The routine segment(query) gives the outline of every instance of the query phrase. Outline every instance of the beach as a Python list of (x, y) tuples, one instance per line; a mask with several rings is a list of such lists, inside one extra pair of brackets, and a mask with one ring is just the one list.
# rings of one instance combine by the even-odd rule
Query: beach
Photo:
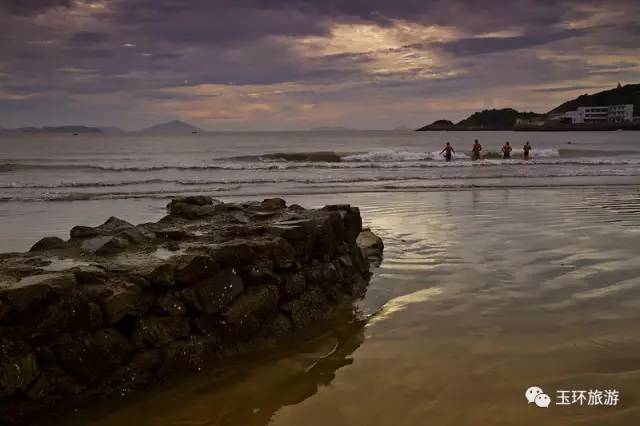
[[(640, 193), (631, 188), (564, 188), (531, 190), (509, 189), (439, 192), (290, 197), (288, 201), (312, 206), (345, 199), (360, 205), (365, 222), (385, 240), (385, 258), (355, 312), (345, 312), (279, 344), (263, 348), (236, 361), (130, 399), (109, 402), (64, 419), (62, 424), (109, 425), (133, 423), (143, 425), (214, 424), (280, 425), (325, 424), (427, 424), (450, 425), (502, 424), (637, 424), (640, 377), (637, 372), (640, 335), (636, 326), (640, 288), (639, 246), (640, 232)], [(618, 389), (622, 398), (617, 407), (555, 406), (542, 410), (526, 403), (523, 390), (536, 384), (553, 396), (559, 389)]]
[[(359, 207), (365, 224), (385, 240), (384, 259), (355, 310), (341, 312), (309, 329), (210, 370), (119, 400), (111, 400), (63, 418), (60, 425), (136, 425), (231, 424), (262, 425), (432, 424), (445, 425), (506, 424), (636, 425), (640, 414), (638, 303), (640, 298), (640, 169), (640, 150), (635, 132), (563, 134), (494, 132), (417, 135), (406, 132), (281, 133), (200, 135), (193, 138), (114, 138), (3, 141), (0, 179), (1, 251), (24, 250), (45, 234), (65, 237), (71, 225), (96, 225), (113, 215), (135, 223), (157, 220), (164, 215), (168, 196), (205, 193), (225, 201), (256, 200), (275, 194), (305, 207), (347, 203)], [(557, 390), (617, 389), (621, 399), (615, 406), (555, 405)], [(491, 158), (475, 163), (465, 157), (475, 137), (494, 154), (506, 139), (514, 145), (514, 161)], [(527, 403), (523, 393), (530, 386), (540, 386), (555, 401), (545, 410)], [(460, 154), (449, 164), (436, 154), (448, 139)], [(516, 156), (525, 139), (534, 145), (534, 159), (527, 163)], [(305, 159), (266, 155), (292, 152), (304, 153)], [(133, 154), (121, 154), (125, 145)]]

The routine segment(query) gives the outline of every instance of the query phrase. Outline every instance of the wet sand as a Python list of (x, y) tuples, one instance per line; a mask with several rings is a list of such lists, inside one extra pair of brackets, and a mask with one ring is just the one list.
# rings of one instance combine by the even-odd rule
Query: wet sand
[[(385, 258), (356, 312), (342, 312), (304, 333), (260, 349), (230, 364), (118, 401), (111, 401), (64, 418), (60, 424), (101, 426), (124, 425), (440, 425), (636, 425), (640, 420), (640, 265), (640, 191), (633, 187), (532, 189), (288, 197), (288, 201), (310, 206), (347, 201), (361, 207), (366, 223), (385, 239)], [(617, 389), (621, 400), (616, 407), (556, 406), (556, 390)], [(552, 405), (546, 409), (527, 404), (523, 391), (533, 384), (542, 388), (552, 397)], [(149, 206), (149, 216), (157, 214), (156, 206)]]

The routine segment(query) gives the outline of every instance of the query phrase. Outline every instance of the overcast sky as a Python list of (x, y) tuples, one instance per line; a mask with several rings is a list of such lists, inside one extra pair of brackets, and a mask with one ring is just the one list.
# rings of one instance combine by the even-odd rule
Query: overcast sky
[(623, 84), (640, 81), (640, 1), (636, 0), (513, 0), (62, 0), (0, 0), (0, 127), (77, 124), (124, 127), (131, 130), (171, 119), (182, 119), (211, 130), (302, 129), (325, 125), (378, 129), (425, 124), (440, 118), (459, 120), (477, 109), (510, 107), (544, 113), (566, 99)]

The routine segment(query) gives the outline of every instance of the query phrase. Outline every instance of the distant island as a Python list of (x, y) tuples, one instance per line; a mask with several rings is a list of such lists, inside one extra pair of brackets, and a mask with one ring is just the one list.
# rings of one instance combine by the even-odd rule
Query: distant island
[(203, 132), (201, 128), (179, 120), (174, 120), (168, 122), (156, 125), (137, 131), (129, 132), (119, 128), (113, 127), (68, 126), (29, 127), (15, 128), (0, 128), (0, 135), (40, 134), (66, 134), (70, 135), (91, 134), (105, 134), (110, 135), (133, 134), (153, 134), (160, 135), (165, 134), (170, 135), (187, 134), (191, 134)]
[[(453, 131), (504, 130), (540, 131), (613, 130), (623, 129), (628, 130), (640, 130), (640, 96), (640, 84), (630, 84), (590, 95), (586, 94), (566, 102), (546, 113), (521, 112), (511, 108), (484, 110), (480, 112), (476, 112), (467, 118), (455, 124), (449, 120), (441, 119), (420, 128), (416, 131), (438, 131), (449, 130)], [(576, 122), (577, 112), (587, 107), (599, 107), (601, 120), (588, 122)], [(605, 107), (621, 107), (614, 111), (616, 120), (606, 120), (608, 111)], [(628, 107), (623, 112), (623, 106)]]
[(80, 126), (72, 126), (67, 126), (34, 127), (27, 127), (10, 129), (0, 128), (0, 134), (35, 134), (42, 133), (65, 134), (78, 134), (82, 133), (97, 134), (104, 133), (101, 129), (96, 127)]
[(195, 133), (199, 133), (203, 131), (201, 128), (179, 120), (174, 120), (166, 123), (155, 125), (144, 129), (140, 131), (140, 133), (161, 134), (180, 134)]

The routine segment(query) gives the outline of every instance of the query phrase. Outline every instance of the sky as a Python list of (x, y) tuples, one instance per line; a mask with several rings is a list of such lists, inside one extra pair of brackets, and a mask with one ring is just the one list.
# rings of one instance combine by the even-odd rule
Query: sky
[(356, 129), (386, 129), (402, 126), (415, 127), (445, 118), (457, 121), (480, 109), (509, 107), (542, 113), (575, 96), (640, 81), (640, 0), (509, 0), (0, 0), (0, 127), (43, 126), (77, 124), (135, 129), (177, 118), (210, 130), (297, 130), (325, 126), (343, 126)]

